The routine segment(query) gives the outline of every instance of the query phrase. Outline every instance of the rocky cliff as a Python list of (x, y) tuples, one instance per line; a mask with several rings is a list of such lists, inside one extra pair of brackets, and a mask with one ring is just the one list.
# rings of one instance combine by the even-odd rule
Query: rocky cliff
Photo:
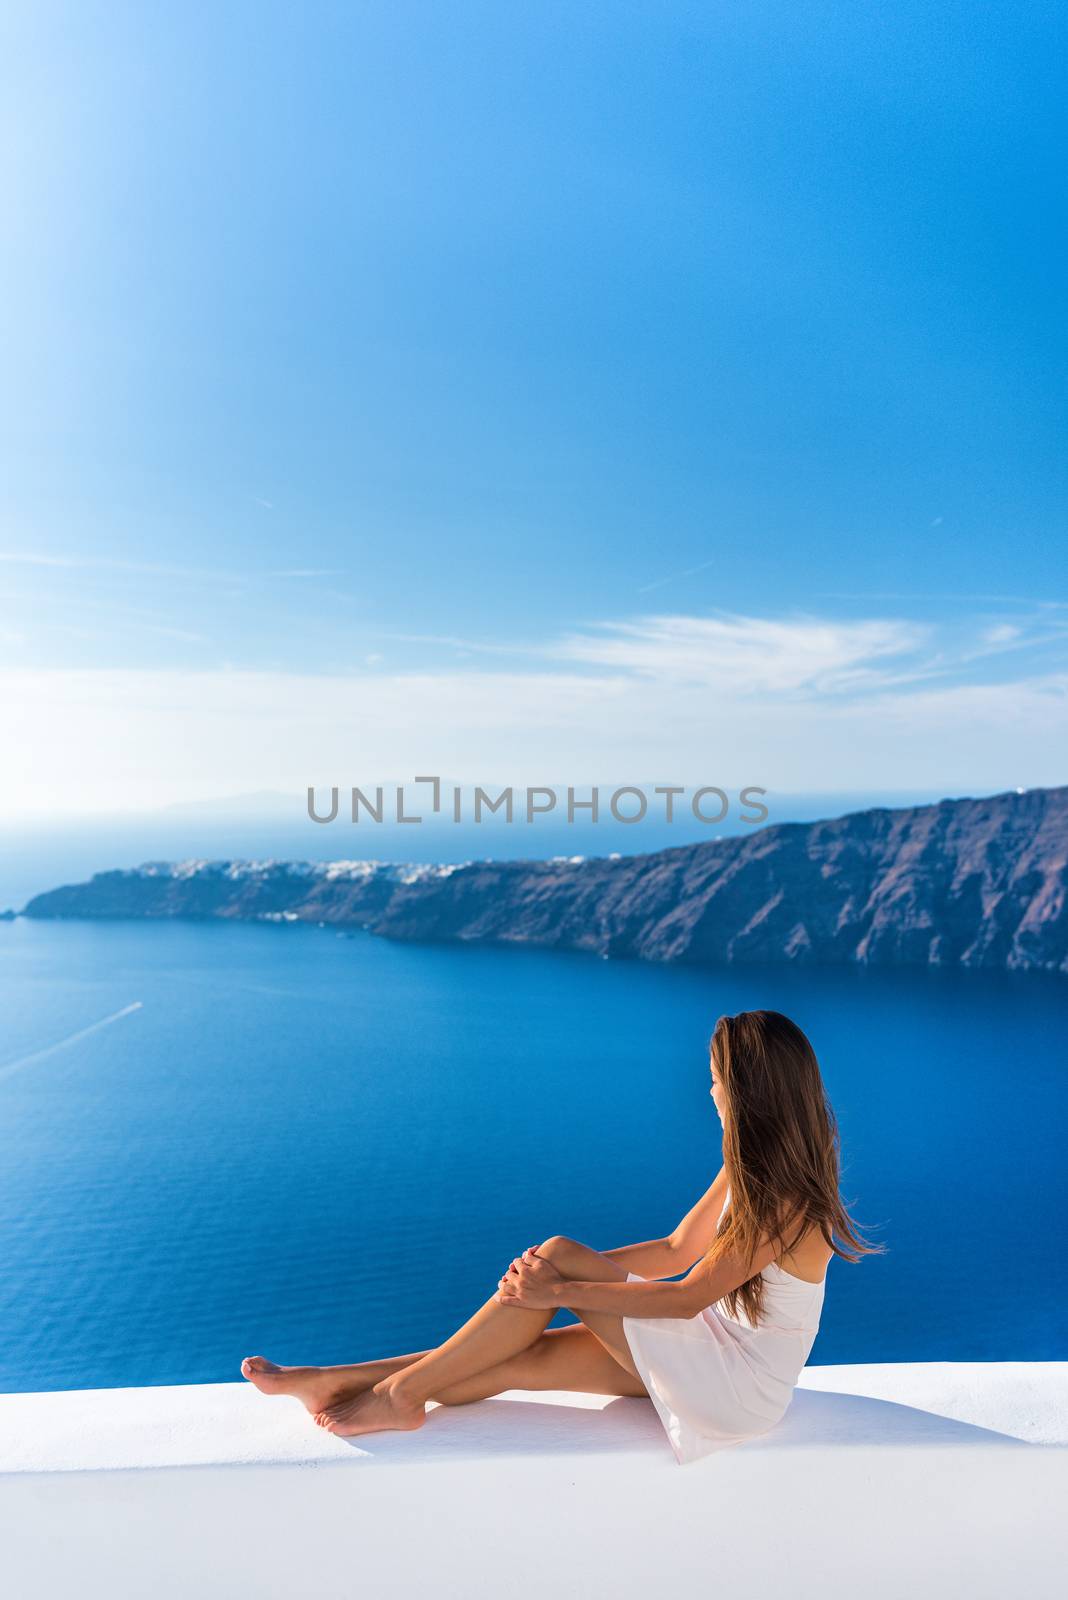
[(458, 866), (402, 866), (378, 863), (184, 862), (97, 874), (90, 882), (37, 895), (22, 914), (35, 918), (228, 918), (354, 925), (399, 940), (507, 942), (583, 950), (610, 956), (695, 963), (788, 962), (985, 967), (1068, 971), (1068, 786), (954, 800), (908, 809), (875, 808), (826, 821), (772, 825), (749, 834), (628, 857), (468, 863)]

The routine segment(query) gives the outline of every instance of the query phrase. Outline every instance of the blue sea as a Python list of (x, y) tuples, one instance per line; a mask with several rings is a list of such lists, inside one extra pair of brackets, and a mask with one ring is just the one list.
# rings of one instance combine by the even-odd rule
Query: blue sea
[(786, 1011), (812, 1038), (841, 1127), (844, 1197), (857, 1222), (889, 1252), (854, 1265), (833, 1259), (813, 1363), (1068, 1358), (1068, 1264), (1055, 1232), (1068, 1204), (1064, 1151), (1067, 1095), (1065, 981), (1036, 975), (913, 971), (677, 968), (528, 950), (396, 944), (321, 928), (214, 924), (46, 923), (0, 922), (0, 1119), (3, 1133), (0, 1388), (11, 1391), (235, 1380), (242, 1355), (259, 1351), (283, 1362), (336, 1362), (413, 1351), (442, 1341), (486, 1299), (515, 1253), (557, 1231), (604, 1249), (669, 1232), (721, 1166), (719, 1125), (708, 1091), (707, 1039), (719, 1013), (760, 1006)]

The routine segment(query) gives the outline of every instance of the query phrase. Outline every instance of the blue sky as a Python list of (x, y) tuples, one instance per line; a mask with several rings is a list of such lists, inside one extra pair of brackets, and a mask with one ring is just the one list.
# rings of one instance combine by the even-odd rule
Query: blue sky
[(1063, 781), (1068, 715), (1065, 531), (1064, 18), (1054, 5), (585, 4), (133, 5), (26, 6), (0, 23), (4, 176), (0, 516), (0, 737), (21, 756), (2, 802), (7, 811), (106, 809), (434, 770), (473, 780), (757, 782), (788, 790), (932, 787), (947, 794)]

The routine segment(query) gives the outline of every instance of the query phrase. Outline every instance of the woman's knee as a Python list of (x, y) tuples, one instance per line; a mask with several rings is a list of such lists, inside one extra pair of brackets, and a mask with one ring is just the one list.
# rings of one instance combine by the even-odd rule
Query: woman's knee
[(536, 1247), (536, 1254), (556, 1263), (563, 1258), (585, 1248), (577, 1241), (567, 1236), (555, 1235), (550, 1237)]
[(556, 1269), (565, 1276), (569, 1274), (581, 1277), (593, 1267), (597, 1253), (590, 1247), (568, 1236), (553, 1235), (536, 1248), (536, 1253), (541, 1257), (547, 1258)]
[(588, 1245), (567, 1236), (554, 1235), (536, 1248), (539, 1255), (547, 1257), (558, 1272), (564, 1276), (582, 1279), (588, 1278), (599, 1281), (624, 1281), (627, 1277), (627, 1270), (617, 1262)]

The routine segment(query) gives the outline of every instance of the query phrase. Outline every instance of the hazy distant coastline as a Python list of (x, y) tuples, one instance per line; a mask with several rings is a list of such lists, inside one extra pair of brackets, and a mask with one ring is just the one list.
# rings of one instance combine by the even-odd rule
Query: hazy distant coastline
[(648, 855), (424, 864), (193, 861), (98, 873), (90, 881), (36, 895), (22, 913), (30, 918), (222, 918), (354, 925), (390, 939), (527, 944), (649, 960), (718, 964), (776, 962), (1029, 969), (1068, 973), (1068, 786), (904, 808), (873, 808), (826, 821), (769, 825), (750, 835), (668, 848)]

